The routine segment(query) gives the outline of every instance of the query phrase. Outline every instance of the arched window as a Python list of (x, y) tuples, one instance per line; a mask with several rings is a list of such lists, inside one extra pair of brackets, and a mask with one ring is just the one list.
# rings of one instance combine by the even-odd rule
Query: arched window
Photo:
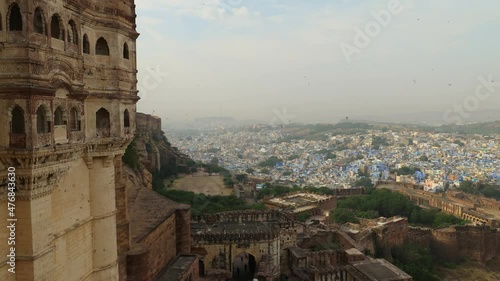
[(13, 3), (10, 8), (8, 21), (9, 25), (9, 30), (12, 31), (22, 31), (23, 27), (23, 22), (21, 13), (20, 8), (17, 3)]
[(0, 12), (0, 31), (4, 30), (3, 29), (2, 26), (3, 28), (2, 20), (2, 16)]
[(128, 109), (125, 109), (124, 114), (124, 126), (125, 128), (129, 128), (130, 126), (130, 120), (129, 113)]
[(37, 133), (46, 133), (50, 132), (50, 123), (47, 112), (43, 106), (41, 106), (37, 109), (36, 113), (37, 119)]
[(73, 107), (70, 112), (70, 130), (75, 131), (80, 131), (80, 120), (79, 115), (77, 109)]
[(69, 24), (68, 34), (69, 38), (68, 39), (70, 43), (77, 45), (78, 43), (78, 35), (76, 25), (74, 21), (72, 20), (70, 20), (68, 24)]
[(37, 7), (35, 10), (33, 22), (33, 29), (35, 33), (44, 34), (45, 36), (46, 32), (46, 28), (45, 30), (46, 25), (44, 17), (43, 12), (40, 7)]
[(57, 107), (54, 113), (54, 125), (57, 126), (61, 125), (65, 125), (64, 122), (64, 114), (62, 109), (59, 105), (59, 107)]
[(23, 110), (18, 106), (15, 106), (11, 112), (11, 133), (16, 134), (24, 134), (25, 132), (25, 123)]
[(123, 50), (123, 58), (125, 59), (129, 59), (129, 51), (128, 44), (126, 43), (124, 43)]
[(110, 135), (110, 115), (109, 113), (106, 109), (102, 108), (96, 112), (96, 128), (97, 136), (100, 137), (109, 137)]
[(84, 34), (83, 39), (83, 53), (88, 54), (90, 54), (90, 45), (89, 40), (87, 34)]
[(96, 55), (100, 55), (109, 56), (110, 54), (108, 44), (106, 40), (104, 38), (100, 37), (97, 41), (96, 46)]
[(59, 15), (58, 14), (54, 14), (51, 18), (51, 37), (57, 39), (64, 40), (65, 36), (64, 35), (64, 31), (62, 27), (62, 22)]

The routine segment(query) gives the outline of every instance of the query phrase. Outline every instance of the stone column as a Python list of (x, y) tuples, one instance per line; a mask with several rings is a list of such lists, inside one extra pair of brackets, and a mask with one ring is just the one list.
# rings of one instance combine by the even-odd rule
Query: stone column
[(185, 206), (187, 207), (177, 209), (175, 214), (176, 214), (175, 218), (176, 222), (176, 248), (177, 254), (189, 254), (191, 246), (190, 235), (191, 237), (190, 230), (190, 206)]
[(117, 244), (116, 213), (115, 192), (115, 184), (113, 156), (107, 156), (105, 157), (96, 157), (87, 160), (91, 162), (90, 177), (90, 201), (92, 221), (93, 243), (93, 269), (94, 271), (92, 280), (118, 281)]
[(119, 263), (119, 272), (120, 280), (126, 280), (127, 276), (126, 267), (127, 260), (126, 262), (127, 253), (130, 249), (130, 233), (127, 208), (127, 197), (126, 186), (122, 178), (122, 156), (121, 154), (114, 157), (115, 179), (116, 218), (117, 244), (117, 251)]

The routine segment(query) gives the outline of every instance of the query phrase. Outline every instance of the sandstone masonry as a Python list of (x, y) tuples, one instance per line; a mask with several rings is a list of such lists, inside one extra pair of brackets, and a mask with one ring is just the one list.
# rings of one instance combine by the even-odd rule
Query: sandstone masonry
[[(5, 228), (6, 216), (5, 188), (7, 167), (15, 167), (17, 174), (17, 243), (16, 247), (17, 261), (16, 275), (8, 273), (4, 259), (7, 254), (7, 243), (0, 243), (0, 280), (126, 280), (126, 255), (130, 247), (130, 232), (128, 219), (126, 187), (121, 177), (121, 158), (135, 131), (135, 117), (137, 97), (136, 55), (135, 1), (59, 0), (46, 1), (26, 0), (9, 0), (0, 2), (0, 138), (0, 227)], [(3, 230), (0, 234), (0, 241), (8, 240)]]

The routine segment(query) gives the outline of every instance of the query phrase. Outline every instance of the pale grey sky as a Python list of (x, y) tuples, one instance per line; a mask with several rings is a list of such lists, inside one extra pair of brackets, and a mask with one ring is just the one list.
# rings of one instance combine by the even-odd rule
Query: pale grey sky
[[(196, 118), (210, 116), (230, 116), (240, 119), (270, 120), (285, 109), (294, 116), (292, 121), (313, 122), (335, 122), (345, 116), (385, 115), (391, 112), (407, 112), (430, 111), (443, 112), (443, 119), (456, 120), (465, 118), (453, 105), (465, 106), (465, 113), (494, 108), (500, 110), (500, 83), (496, 84), (497, 91), (482, 92), (481, 99), (473, 95), (480, 84), (478, 77), (500, 81), (500, 1), (442, 0), (340, 0), (336, 1), (264, 0), (137, 0), (138, 30), (141, 34), (138, 40), (138, 60), (140, 97), (138, 111), (155, 114), (171, 122), (190, 123)], [(356, 44), (357, 29), (365, 32), (367, 27), (371, 35), (367, 44)], [(356, 49), (347, 59), (340, 47)], [(379, 24), (374, 13), (380, 14)]]

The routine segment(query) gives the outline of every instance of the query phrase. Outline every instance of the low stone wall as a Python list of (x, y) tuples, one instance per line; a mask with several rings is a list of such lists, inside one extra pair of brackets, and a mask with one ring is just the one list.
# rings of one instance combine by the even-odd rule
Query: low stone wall
[(166, 266), (176, 258), (176, 223), (175, 216), (172, 215), (155, 228), (149, 235), (142, 240), (140, 244), (136, 245), (131, 251), (127, 258), (127, 269), (128, 280), (139, 281), (144, 281), (151, 280)]

